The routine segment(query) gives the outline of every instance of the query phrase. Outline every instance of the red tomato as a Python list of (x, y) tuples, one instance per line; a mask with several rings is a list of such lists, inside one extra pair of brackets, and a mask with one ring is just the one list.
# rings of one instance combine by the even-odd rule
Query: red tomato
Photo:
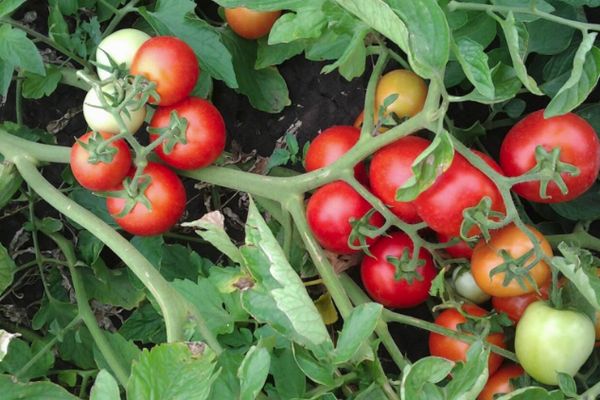
[(409, 308), (423, 303), (429, 296), (429, 291), (432, 281), (437, 274), (430, 254), (422, 248), (419, 252), (419, 259), (423, 262), (422, 266), (417, 267), (415, 271), (420, 277), (413, 276), (410, 283), (405, 277), (396, 278), (397, 268), (388, 261), (388, 257), (401, 258), (406, 250), (411, 257), (414, 246), (411, 239), (404, 232), (396, 232), (388, 236), (379, 238), (369, 249), (373, 256), (364, 256), (361, 266), (361, 276), (364, 287), (372, 298), (387, 307), (394, 308)]
[(521, 183), (513, 186), (513, 190), (522, 197), (534, 202), (553, 203), (571, 200), (577, 197), (590, 188), (597, 178), (600, 167), (600, 143), (592, 126), (580, 117), (572, 113), (547, 119), (543, 117), (544, 110), (539, 110), (527, 116), (515, 125), (505, 137), (500, 150), (500, 162), (505, 173), (511, 177), (521, 175), (532, 169), (536, 165), (535, 152), (537, 146), (541, 146), (548, 152), (555, 148), (560, 148), (560, 161), (573, 165), (579, 169), (579, 173), (576, 177), (563, 172), (561, 175), (568, 189), (568, 194), (562, 194), (558, 186), (553, 182), (549, 183), (546, 193), (549, 198), (540, 197), (540, 182), (536, 181)]
[[(224, 150), (226, 137), (226, 132), (224, 120), (218, 109), (208, 101), (195, 97), (189, 97), (174, 105), (167, 107), (158, 107), (150, 123), (151, 128), (164, 128), (169, 126), (172, 111), (176, 111), (179, 117), (187, 119), (186, 143), (176, 143), (169, 153), (165, 153), (165, 144), (157, 147), (155, 151), (168, 165), (176, 168), (188, 170), (204, 167), (214, 162)], [(150, 140), (155, 140), (160, 136), (157, 134), (150, 134)]]
[(518, 322), (528, 306), (532, 303), (541, 300), (548, 300), (551, 281), (549, 279), (545, 284), (540, 287), (540, 294), (534, 292), (512, 297), (492, 297), (492, 305), (496, 311), (506, 313), (511, 320), (516, 324)]
[[(333, 126), (321, 132), (312, 142), (309, 147), (305, 157), (305, 167), (308, 172), (327, 166), (338, 160), (343, 155), (353, 147), (359, 139), (360, 135), (360, 130), (351, 126)], [(355, 175), (358, 180), (363, 183), (369, 182), (368, 181), (364, 163), (360, 162), (355, 167)]]
[[(371, 205), (365, 200), (349, 185), (341, 181), (336, 181), (319, 188), (309, 199), (306, 210), (308, 223), (318, 242), (326, 249), (339, 254), (350, 254), (358, 251), (348, 247), (348, 242), (352, 229), (350, 219), (358, 220), (371, 210)], [(383, 225), (383, 218), (378, 212), (369, 219), (370, 225), (379, 226)], [(368, 239), (366, 243), (372, 243), (374, 239)]]
[[(489, 197), (492, 201), (492, 210), (504, 213), (505, 207), (501, 195), (496, 186), (487, 176), (469, 163), (462, 155), (455, 153), (452, 163), (446, 171), (436, 179), (435, 183), (414, 200), (419, 216), (435, 231), (452, 237), (460, 235), (460, 229), (463, 219), (463, 211), (467, 208), (475, 206), (485, 197)], [(477, 154), (493, 168), (500, 172), (499, 166), (489, 157), (481, 153), (473, 151)], [(470, 235), (479, 233), (479, 229), (471, 229)]]
[[(89, 152), (80, 143), (88, 143), (94, 132), (90, 131), (79, 138), (72, 147), (70, 158), (70, 165), (74, 176), (80, 185), (89, 190), (96, 191), (105, 191), (110, 190), (121, 183), (126, 176), (131, 166), (131, 153), (125, 141), (121, 139), (112, 142), (107, 146), (116, 150), (110, 163), (101, 162), (93, 163), (89, 163)], [(113, 135), (103, 132), (98, 132), (99, 136), (97, 139), (107, 139)]]
[[(459, 240), (459, 242), (454, 245), (444, 248), (444, 249), (451, 257), (456, 258), (465, 258), (470, 259), (474, 250), (463, 240)], [(448, 242), (453, 238), (440, 232), (436, 233), (438, 239), (440, 243), (444, 243)]]
[(524, 370), (519, 365), (513, 364), (506, 364), (499, 369), (494, 374), (490, 376), (484, 388), (478, 397), (478, 400), (494, 400), (494, 395), (499, 394), (503, 394), (510, 393), (516, 389), (511, 385), (510, 380), (520, 377), (524, 374)]
[[(445, 358), (449, 360), (457, 362), (466, 360), (466, 354), (470, 346), (469, 344), (456, 339), (451, 338), (432, 332), (429, 337), (429, 348), (431, 355)], [(466, 318), (456, 309), (446, 309), (440, 313), (434, 322), (439, 325), (449, 329), (456, 330), (458, 325), (466, 322)], [(489, 373), (491, 374), (497, 370), (502, 362), (502, 357), (495, 353), (490, 353), (488, 364)], [(469, 314), (474, 316), (481, 317), (486, 315), (486, 311), (478, 306), (470, 304), (463, 304), (463, 310)], [(490, 343), (496, 345), (502, 348), (506, 348), (504, 341), (504, 333), (492, 333), (485, 339)]]
[(160, 97), (158, 105), (165, 106), (174, 104), (182, 100), (191, 93), (198, 79), (200, 71), (196, 57), (191, 47), (183, 41), (175, 37), (167, 36), (158, 36), (147, 40), (139, 49), (135, 55), (130, 70), (132, 75), (142, 75), (149, 80), (156, 83), (156, 90)]
[[(109, 213), (124, 230), (135, 235), (144, 236), (151, 236), (166, 232), (177, 222), (184, 212), (186, 201), (186, 194), (184, 186), (178, 176), (171, 170), (161, 164), (150, 162), (144, 170), (144, 175), (152, 180), (144, 193), (151, 206), (151, 210), (139, 201), (130, 212), (122, 217), (118, 217), (125, 205), (126, 199), (108, 196), (106, 202)], [(129, 176), (134, 176), (132, 171)]]
[(258, 39), (268, 34), (275, 22), (281, 14), (281, 11), (257, 11), (242, 7), (237, 7), (235, 8), (225, 8), (225, 18), (231, 29), (240, 36), (247, 39)]
[(370, 167), (370, 174), (369, 179), (373, 193), (381, 199), (385, 204), (389, 206), (392, 212), (405, 222), (414, 223), (421, 221), (416, 208), (413, 202), (401, 202), (395, 200), (397, 189), (401, 187), (413, 174), (411, 166), (415, 159), (428, 147), (431, 142), (425, 139), (415, 136), (408, 136), (398, 140), (391, 144), (377, 151), (373, 157)]

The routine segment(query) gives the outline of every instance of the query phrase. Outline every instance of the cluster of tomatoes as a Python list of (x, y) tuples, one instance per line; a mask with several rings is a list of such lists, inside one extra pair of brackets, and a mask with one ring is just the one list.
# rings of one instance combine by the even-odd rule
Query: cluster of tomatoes
[[(534, 245), (527, 234), (512, 223), (492, 232), (489, 240), (480, 239), (473, 249), (465, 242), (459, 239), (465, 209), (477, 206), (486, 196), (490, 201), (490, 209), (498, 215), (506, 214), (504, 201), (496, 183), (456, 152), (450, 166), (412, 202), (396, 201), (396, 192), (413, 176), (412, 163), (432, 143), (428, 140), (413, 133), (373, 153), (368, 170), (363, 161), (354, 168), (355, 177), (386, 205), (394, 214), (407, 223), (425, 222), (441, 242), (457, 241), (445, 250), (450, 257), (470, 259), (470, 267), (454, 280), (458, 293), (473, 303), (485, 302), (492, 297), (492, 304), (498, 312), (506, 312), (517, 325), (516, 352), (521, 364), (529, 374), (542, 383), (557, 384), (556, 370), (574, 375), (591, 353), (594, 343), (594, 326), (588, 317), (576, 312), (552, 309), (543, 303), (536, 305), (537, 310), (525, 313), (539, 300), (547, 299), (551, 275), (550, 267), (534, 255)], [(472, 150), (501, 176), (515, 177), (534, 173), (546, 163), (555, 163), (550, 178), (547, 169), (513, 186), (513, 192), (532, 202), (560, 202), (570, 200), (584, 193), (596, 180), (600, 167), (600, 144), (594, 130), (586, 121), (574, 114), (545, 119), (541, 110), (527, 116), (514, 126), (505, 137), (500, 152), (500, 166), (488, 155)], [(414, 245), (409, 236), (399, 231), (393, 231), (374, 239), (366, 238), (369, 253), (362, 258), (361, 271), (363, 285), (372, 298), (390, 308), (409, 308), (425, 302), (437, 272), (430, 254), (426, 250), (420, 249), (415, 269), (406, 268), (413, 252)], [(326, 249), (343, 255), (360, 251), (358, 242), (353, 243), (353, 221), (366, 220), (374, 227), (381, 227), (385, 221), (353, 187), (343, 181), (335, 181), (316, 190), (307, 203), (307, 220), (317, 240)], [(412, 117), (424, 107), (427, 85), (411, 71), (396, 70), (383, 75), (376, 89), (375, 110), (379, 109), (389, 95), (396, 94), (398, 98), (386, 109), (400, 117)], [(360, 131), (353, 126), (335, 126), (323, 131), (309, 146), (305, 161), (306, 170), (311, 171), (331, 164), (351, 149), (359, 141)], [(465, 360), (468, 344), (433, 332), (429, 342), (431, 354), (456, 361)], [(466, 321), (465, 314), (480, 318), (488, 312), (475, 304), (466, 304), (462, 310), (446, 309), (439, 314), (434, 323), (453, 330)], [(577, 350), (567, 350), (564, 338), (539, 342), (533, 330), (569, 332), (577, 343)], [(522, 373), (521, 366), (508, 365), (495, 374), (506, 378), (490, 377), (490, 386)], [(528, 225), (542, 252), (551, 258), (552, 248), (540, 232)], [(505, 337), (500, 331), (486, 337), (490, 343), (506, 348)], [(524, 258), (520, 270), (528, 275), (506, 277), (515, 261)], [(492, 353), (488, 370), (492, 375), (501, 365), (502, 357)], [(467, 233), (471, 236), (481, 233), (476, 226)], [(565, 349), (552, 357), (551, 348)], [(574, 318), (578, 323), (569, 325), (569, 318)], [(354, 125), (362, 123), (362, 114)], [(492, 398), (490, 393), (479, 398)]]
[[(120, 110), (121, 123), (104, 107), (95, 88), (91, 88), (84, 101), (84, 116), (92, 130), (80, 137), (72, 147), (70, 164), (74, 177), (84, 187), (95, 192), (105, 192), (108, 211), (124, 230), (137, 235), (156, 235), (169, 230), (179, 219), (185, 210), (186, 194), (183, 184), (175, 172), (163, 164), (146, 161), (145, 149), (131, 136), (143, 125), (148, 107), (144, 104), (122, 104), (128, 93), (116, 84), (113, 74), (106, 70), (104, 66), (119, 65), (129, 70), (127, 80), (139, 75), (155, 84), (155, 95), (149, 98), (149, 103), (156, 105), (149, 123), (149, 139), (154, 151), (167, 166), (184, 170), (202, 168), (214, 162), (224, 150), (226, 137), (225, 124), (220, 112), (210, 102), (190, 95), (196, 84), (200, 72), (195, 54), (186, 43), (175, 37), (163, 36), (151, 38), (143, 32), (125, 28), (110, 35), (100, 43), (97, 54), (98, 72), (104, 102)], [(138, 152), (134, 161), (127, 140)]]

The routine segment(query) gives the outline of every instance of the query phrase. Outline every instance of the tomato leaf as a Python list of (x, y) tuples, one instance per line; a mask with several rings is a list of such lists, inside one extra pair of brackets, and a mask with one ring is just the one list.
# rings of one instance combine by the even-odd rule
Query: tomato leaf
[(17, 337), (22, 336), (18, 333), (11, 333), (6, 331), (2, 329), (0, 329), (0, 362), (3, 360), (7, 353), (11, 341)]
[(440, 382), (447, 377), (453, 367), (453, 362), (443, 358), (430, 356), (420, 359), (413, 364), (407, 365), (403, 371), (400, 392), (401, 399), (445, 399), (440, 388), (435, 384)]
[(0, 390), (3, 394), (3, 400), (15, 400), (19, 399), (38, 400), (76, 400), (79, 398), (74, 396), (61, 387), (53, 383), (47, 381), (43, 382), (25, 383), (21, 383), (15, 380), (13, 376), (7, 375), (0, 375)]
[(467, 361), (464, 363), (458, 363), (452, 370), (452, 379), (445, 388), (448, 399), (474, 398), (484, 387), (488, 378), (488, 360), (490, 352), (489, 346), (484, 346), (481, 341), (477, 341), (472, 344), (467, 352)]
[(121, 399), (118, 384), (114, 377), (107, 371), (102, 368), (97, 375), (94, 384), (91, 389), (90, 400), (117, 400)]
[(514, 69), (504, 64), (498, 63), (491, 71), (491, 75), (494, 87), (495, 87), (494, 98), (490, 99), (481, 94), (476, 87), (473, 92), (459, 98), (462, 101), (474, 101), (485, 104), (493, 104), (506, 101), (514, 97), (518, 92), (522, 85), (520, 81), (517, 77)]
[(240, 381), (240, 400), (254, 400), (264, 385), (268, 376), (271, 360), (269, 352), (263, 347), (252, 346), (248, 351), (237, 372), (237, 375)]
[(550, 204), (550, 207), (561, 216), (570, 220), (577, 221), (592, 221), (600, 218), (600, 183), (595, 183), (593, 186), (580, 196), (570, 201)]
[(541, 387), (527, 387), (525, 388), (521, 388), (507, 394), (500, 396), (495, 400), (561, 400), (565, 399), (564, 394), (558, 390), (554, 390), (550, 392), (548, 390)]
[(144, 344), (151, 343), (160, 343), (166, 341), (166, 332), (163, 318), (155, 310), (150, 303), (145, 303), (134, 311), (119, 329), (119, 332), (125, 339), (139, 341)]
[(366, 343), (373, 332), (380, 318), (383, 308), (379, 303), (365, 303), (354, 308), (348, 318), (344, 321), (344, 325), (339, 337), (336, 348), (334, 352), (334, 363), (341, 364), (350, 361), (360, 348)]
[[(556, 23), (542, 18), (527, 24), (527, 29), (529, 33), (529, 44), (528, 51), (531, 53), (535, 52), (539, 54), (550, 55), (558, 54), (568, 48), (575, 32), (575, 29), (569, 26)], [(554, 14), (561, 17), (574, 20), (577, 20), (577, 12), (575, 8), (569, 5), (559, 4)], [(548, 40), (548, 37), (552, 37), (552, 40)]]
[(562, 372), (558, 372), (559, 387), (563, 393), (570, 397), (577, 398), (577, 385), (573, 377), (567, 374)]
[(315, 382), (324, 385), (334, 385), (334, 380), (333, 376), (334, 372), (334, 365), (331, 363), (319, 361), (307, 350), (301, 346), (293, 343), (293, 352), (294, 358), (298, 366), (303, 372), (308, 377)]
[(271, 355), (271, 373), (274, 379), (276, 388), (282, 398), (302, 398), (306, 390), (306, 377), (295, 361), (291, 346), (284, 349), (275, 349)]
[(288, 43), (284, 43), (273, 45), (269, 45), (266, 38), (262, 38), (257, 41), (258, 45), (257, 52), (257, 56), (254, 68), (258, 70), (267, 67), (278, 65), (292, 57), (303, 52), (307, 43), (303, 40), (299, 40)]
[(2, 0), (0, 3), (0, 17), (3, 17), (11, 13), (21, 6), (27, 0)]
[(17, 29), (13, 29), (9, 24), (0, 25), (0, 58), (6, 62), (12, 63), (16, 66), (21, 68), (26, 71), (32, 72), (41, 75), (45, 75), (45, 70), (41, 56), (35, 45), (26, 35), (24, 31)]
[(205, 240), (210, 243), (221, 252), (226, 255), (234, 262), (240, 264), (242, 259), (239, 250), (231, 240), (224, 228), (224, 217), (220, 212), (217, 211), (210, 213), (199, 219), (194, 221), (183, 223), (182, 226), (196, 228), (195, 232)]
[(463, 69), (467, 78), (475, 87), (480, 94), (487, 98), (494, 99), (494, 83), (492, 79), (491, 71), (488, 64), (488, 57), (485, 53), (483, 47), (477, 42), (468, 38), (461, 38), (452, 43), (453, 52)]
[(97, 300), (101, 303), (121, 307), (127, 310), (131, 310), (139, 305), (139, 304), (145, 297), (144, 291), (133, 286), (127, 268), (121, 268), (109, 269), (102, 259), (98, 259), (92, 266), (92, 268), (81, 268), (80, 271), (84, 286), (89, 297)]
[[(479, 12), (466, 12), (467, 21), (463, 24), (452, 28), (453, 30), (452, 35), (455, 41), (465, 38), (478, 42), (484, 49), (492, 43), (496, 36), (497, 29), (497, 25), (494, 19), (489, 15)], [(451, 15), (457, 13), (454, 10)]]
[(12, 77), (14, 70), (14, 65), (9, 61), (0, 59), (0, 97), (6, 97), (10, 86), (12, 82)]
[(318, 37), (327, 24), (327, 19), (322, 7), (322, 0), (306, 0), (305, 5), (296, 12), (286, 13), (279, 17), (271, 29), (268, 39), (268, 45), (287, 43), (302, 39), (309, 39)]
[(22, 93), (24, 98), (33, 99), (39, 99), (45, 96), (48, 96), (55, 91), (62, 77), (62, 75), (59, 69), (53, 66), (48, 66), (46, 72), (46, 76), (30, 73), (24, 73), (23, 89)]
[[(13, 375), (22, 369), (47, 343), (43, 340), (36, 340), (30, 345), (22, 339), (14, 338), (8, 345), (7, 353), (0, 364), (0, 371)], [(20, 381), (25, 382), (35, 378), (44, 377), (53, 366), (55, 362), (54, 352), (45, 352), (40, 355), (26, 371), (22, 372), (19, 376)], [(15, 389), (11, 389), (7, 392), (4, 392), (3, 399), (5, 398), (7, 393), (12, 394)], [(29, 399), (29, 397), (20, 397), (18, 396), (13, 399), (25, 398)], [(47, 397), (40, 397), (40, 399), (47, 399)], [(2, 382), (0, 379), (0, 387), (2, 387)]]
[(365, 27), (357, 27), (348, 46), (340, 58), (334, 63), (326, 66), (322, 69), (322, 73), (329, 73), (338, 68), (340, 73), (345, 79), (349, 81), (363, 74), (365, 69), (366, 53), (366, 48), (364, 42), (365, 37), (370, 31)]
[(213, 1), (223, 7), (229, 8), (234, 7), (246, 7), (255, 10), (268, 11), (289, 9), (290, 10), (297, 10), (301, 8), (306, 4), (307, 0), (254, 0), (250, 1), (246, 0), (215, 0)]
[[(22, 178), (14, 164), (0, 161), (0, 209), (1, 209), (8, 204), (20, 187), (22, 182)], [(0, 285), (0, 294), (4, 288)]]
[[(118, 333), (107, 332), (103, 332), (104, 337), (113, 349), (119, 363), (129, 376), (132, 363), (136, 360), (138, 360), (141, 354), (141, 350), (131, 341), (126, 339)], [(99, 368), (103, 369), (112, 374), (114, 374), (114, 372), (95, 342), (93, 349), (93, 353), (94, 359)]]

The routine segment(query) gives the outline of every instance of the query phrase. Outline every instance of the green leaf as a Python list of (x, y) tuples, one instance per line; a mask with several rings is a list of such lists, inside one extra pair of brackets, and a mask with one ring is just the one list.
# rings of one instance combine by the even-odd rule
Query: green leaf
[(0, 2), (0, 17), (3, 17), (10, 14), (23, 4), (27, 0), (3, 0), (1, 1)]
[(155, 310), (150, 303), (145, 303), (134, 311), (132, 315), (128, 318), (120, 328), (119, 332), (125, 339), (139, 341), (144, 344), (151, 343), (161, 343), (166, 341), (166, 333), (163, 319)]
[(308, 43), (306, 48), (305, 55), (308, 60), (314, 61), (335, 60), (340, 58), (346, 50), (347, 46), (353, 35), (344, 33), (340, 34), (332, 30), (327, 30), (318, 38)]
[(492, 99), (495, 97), (494, 93), (495, 89), (491, 71), (488, 62), (488, 58), (484, 51), (484, 48), (477, 42), (471, 39), (465, 37), (459, 39), (452, 43), (453, 50), (456, 57), (463, 69), (466, 76), (480, 94), (487, 98)]
[(144, 350), (139, 360), (133, 363), (132, 372), (127, 387), (127, 400), (165, 399), (174, 400), (203, 400), (208, 398), (212, 384), (217, 375), (215, 357), (214, 353), (203, 344), (196, 342), (174, 343), (158, 345), (150, 350)]
[(92, 268), (79, 268), (86, 291), (89, 297), (95, 299), (101, 303), (121, 307), (127, 310), (131, 310), (139, 305), (139, 304), (145, 297), (145, 292), (133, 286), (127, 268), (121, 268), (109, 269), (102, 259), (98, 259), (92, 266)]
[[(566, 25), (556, 23), (542, 18), (526, 25), (529, 33), (529, 41), (528, 52), (547, 55), (555, 55), (567, 49), (572, 40), (575, 29)], [(554, 14), (558, 16), (572, 20), (577, 20), (577, 12), (573, 7), (566, 5), (559, 5)], [(553, 40), (547, 40), (550, 36)]]
[[(492, 0), (491, 2), (496, 5), (508, 7), (530, 9), (533, 7), (540, 11), (548, 13), (552, 13), (556, 10), (552, 5), (547, 2), (543, 0)], [(516, 12), (515, 15), (516, 20), (523, 22), (529, 22), (534, 21), (540, 19), (540, 17), (536, 15), (529, 13), (520, 13)]]
[(562, 392), (566, 394), (568, 397), (577, 398), (577, 384), (572, 376), (562, 372), (558, 372), (559, 386)]
[(298, 366), (308, 378), (319, 384), (326, 385), (334, 385), (334, 380), (333, 376), (335, 367), (333, 363), (319, 361), (314, 358), (309, 351), (301, 346), (294, 344), (293, 347), (293, 352), (294, 358)]
[(334, 354), (334, 363), (341, 364), (351, 360), (363, 344), (367, 342), (369, 337), (373, 332), (381, 315), (383, 308), (381, 304), (375, 303), (365, 303), (354, 308), (351, 314), (344, 322), (343, 328), (340, 334)]
[(238, 264), (242, 262), (241, 256), (239, 250), (231, 240), (224, 228), (224, 216), (218, 211), (214, 211), (194, 221), (183, 223), (182, 226), (196, 228), (196, 233), (205, 240), (211, 244), (221, 252), (229, 257), (234, 262)]
[(443, 70), (449, 59), (450, 45), (450, 34), (448, 24), (444, 13), (436, 0), (415, 0), (408, 2), (401, 0), (388, 0), (389, 5), (401, 18), (410, 32), (408, 37), (409, 49), (408, 55), (410, 64), (417, 74), (429, 79), (440, 77)]
[(389, 399), (389, 398), (382, 389), (380, 384), (374, 382), (365, 389), (361, 391), (354, 399), (357, 400), (385, 400)]
[[(46, 345), (46, 340), (35, 340), (31, 346), (23, 340), (17, 338), (10, 341), (7, 353), (0, 364), (0, 371), (9, 373), (13, 375), (21, 370), (32, 358), (36, 354)], [(32, 379), (45, 376), (53, 366), (55, 361), (54, 353), (51, 351), (43, 353), (25, 372), (20, 373), (19, 378), (22, 381), (28, 381)]]
[(78, 400), (78, 398), (72, 395), (61, 387), (53, 383), (49, 382), (20, 383), (15, 381), (13, 377), (9, 375), (0, 375), (0, 392), (3, 393), (3, 400), (19, 400), (23, 399), (32, 400)]
[(600, 219), (600, 183), (595, 183), (590, 189), (575, 199), (567, 202), (555, 203), (550, 205), (553, 210), (561, 216), (570, 220), (577, 221), (590, 221)]
[(499, 396), (496, 400), (561, 400), (565, 399), (565, 398), (562, 392), (558, 390), (554, 390), (550, 392), (548, 390), (541, 387), (528, 387), (524, 388), (521, 388), (507, 394)]
[(490, 99), (484, 96), (476, 89), (469, 94), (460, 98), (463, 101), (474, 101), (485, 104), (493, 104), (506, 101), (514, 97), (518, 92), (522, 85), (520, 80), (517, 77), (514, 69), (504, 64), (498, 63), (492, 70), (492, 78), (495, 89), (494, 98)]
[(42, 59), (34, 43), (26, 36), (25, 32), (17, 29), (13, 29), (9, 24), (0, 25), (0, 58), (6, 62), (10, 62), (26, 71), (44, 75), (45, 71)]
[(240, 395), (240, 382), (237, 376), (237, 371), (245, 355), (238, 350), (229, 350), (225, 349), (219, 356), (217, 360), (217, 368), (220, 371), (214, 382), (213, 387), (209, 399), (213, 400), (238, 399)]
[(284, 43), (273, 45), (269, 45), (266, 38), (262, 38), (257, 41), (258, 46), (257, 51), (257, 56), (254, 68), (258, 70), (266, 67), (278, 65), (294, 56), (303, 52), (306, 46), (305, 41), (299, 40), (288, 43)]
[(340, 73), (345, 79), (349, 81), (363, 74), (365, 69), (366, 53), (366, 49), (364, 41), (366, 36), (370, 30), (365, 27), (361, 28), (357, 27), (347, 48), (340, 58), (332, 64), (325, 66), (322, 70), (323, 73), (329, 73), (338, 68)]
[(552, 265), (558, 269), (568, 280), (574, 284), (581, 294), (596, 310), (600, 310), (600, 277), (598, 277), (594, 263), (594, 259), (591, 253), (587, 250), (569, 246), (569, 244), (563, 242), (558, 245), (559, 250), (563, 256), (556, 256), (552, 258)]
[(492, 43), (496, 36), (497, 29), (497, 25), (494, 19), (490, 16), (484, 13), (478, 11), (466, 13), (468, 20), (467, 22), (459, 28), (454, 28), (452, 34), (455, 41), (457, 41), (463, 38), (467, 38), (477, 42), (485, 49)]
[(62, 77), (60, 70), (56, 67), (49, 65), (46, 70), (46, 76), (30, 73), (24, 73), (23, 89), (22, 93), (24, 98), (33, 99), (39, 99), (45, 96), (48, 96), (55, 91)]
[(238, 370), (237, 375), (240, 381), (240, 400), (251, 400), (256, 398), (256, 397), (263, 387), (269, 374), (270, 362), (270, 356), (268, 351), (262, 347), (252, 346), (247, 353)]
[(90, 400), (117, 400), (121, 399), (118, 385), (115, 379), (107, 370), (101, 369), (97, 375), (94, 384), (91, 389)]
[(302, 8), (306, 4), (306, 0), (252, 0), (251, 2), (247, 0), (214, 0), (214, 2), (223, 7), (229, 8), (234, 7), (247, 7), (254, 10), (268, 11), (279, 10), (297, 10)]
[(418, 400), (421, 399), (443, 399), (441, 391), (435, 384), (440, 382), (448, 376), (454, 364), (453, 362), (443, 358), (437, 357), (425, 357), (415, 362), (414, 364), (406, 366), (403, 372), (400, 393), (401, 398)]
[(67, 50), (73, 50), (75, 47), (75, 37), (70, 35), (68, 25), (61, 12), (60, 7), (57, 6), (56, 1), (54, 1), (49, 8), (48, 23), (49, 38)]
[(445, 130), (436, 135), (433, 141), (427, 148), (427, 149), (416, 158), (412, 165), (413, 176), (406, 180), (405, 184), (396, 191), (396, 200), (401, 201), (410, 201), (414, 199), (421, 193), (431, 186), (440, 175), (450, 167), (454, 156), (454, 150), (450, 136)]
[(288, 43), (302, 39), (306, 39), (317, 38), (325, 27), (327, 23), (327, 19), (322, 9), (323, 0), (306, 0), (304, 6), (295, 13), (286, 13), (279, 17), (273, 26), (269, 34), (268, 40), (268, 44), (271, 45), (282, 43)]
[(257, 282), (253, 288), (242, 292), (242, 303), (245, 309), (258, 320), (268, 322), (278, 331), (287, 337), (311, 349), (319, 358), (323, 357), (334, 348), (324, 323), (301, 280), (289, 263), (282, 249), (257, 209), (251, 200), (246, 225), (246, 245), (241, 250), (245, 266)]
[(275, 382), (275, 386), (280, 395), (284, 398), (289, 398), (302, 397), (306, 390), (306, 377), (295, 361), (293, 352), (291, 348), (275, 349), (271, 355), (271, 369), (270, 371), (273, 376)]
[(12, 284), (14, 277), (14, 273), (16, 269), (16, 265), (14, 261), (10, 256), (7, 249), (0, 243), (0, 295)]
[[(121, 335), (117, 333), (108, 332), (104, 331), (103, 334), (108, 343), (115, 353), (117, 360), (123, 368), (124, 367), (128, 375), (131, 373), (130, 369), (133, 362), (139, 359), (141, 351), (133, 342), (126, 339)], [(100, 369), (106, 370), (110, 373), (114, 374), (114, 372), (95, 342), (94, 344), (93, 353), (95, 362)]]
[(8, 351), (8, 348), (12, 340), (17, 337), (21, 335), (17, 333), (11, 333), (6, 331), (2, 329), (0, 329), (0, 362), (4, 359)]
[(88, 265), (92, 265), (97, 262), (104, 247), (104, 243), (87, 231), (81, 231), (78, 236), (77, 245), (77, 250), (81, 260)]
[(475, 341), (469, 348), (467, 355), (467, 362), (458, 364), (451, 373), (453, 378), (446, 387), (446, 392), (449, 399), (468, 399), (475, 398), (481, 391), (484, 387), (488, 379), (488, 361), (490, 350), (488, 346), (484, 346), (481, 341)]
[(14, 70), (14, 66), (11, 62), (4, 60), (0, 59), (0, 97), (6, 97), (10, 86), (12, 82), (12, 77)]
[(88, 190), (83, 188), (77, 187), (70, 192), (68, 196), (77, 203), (87, 209), (113, 228), (118, 228), (118, 225), (108, 212), (105, 199), (95, 195)]

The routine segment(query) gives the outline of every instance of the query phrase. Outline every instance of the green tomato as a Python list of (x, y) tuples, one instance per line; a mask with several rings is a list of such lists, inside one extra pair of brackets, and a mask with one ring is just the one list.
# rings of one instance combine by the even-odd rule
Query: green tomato
[[(89, 127), (93, 130), (116, 134), (120, 132), (120, 128), (119, 124), (112, 114), (102, 108), (100, 108), (102, 104), (94, 88), (91, 88), (88, 92), (84, 100), (83, 111), (84, 117)], [(130, 133), (134, 133), (140, 128), (144, 121), (146, 114), (146, 110), (144, 106), (137, 108), (128, 105), (127, 112), (121, 112), (121, 116), (126, 127)], [(110, 105), (115, 106), (124, 99), (117, 95), (114, 85), (110, 84), (102, 88), (104, 94), (106, 93), (105, 99)]]
[(558, 385), (558, 372), (563, 372), (573, 377), (591, 354), (594, 348), (595, 338), (595, 328), (591, 320), (585, 315), (575, 311), (554, 309), (541, 300), (528, 306), (518, 324), (516, 329), (515, 346), (516, 355), (524, 370), (532, 377), (543, 384)]
[(480, 304), (490, 299), (490, 295), (482, 291), (475, 281), (470, 269), (462, 267), (458, 267), (453, 272), (452, 277), (453, 283), (457, 293), (464, 298), (476, 304)]
[[(141, 45), (151, 37), (144, 32), (131, 28), (126, 28), (112, 33), (102, 40), (98, 46), (96, 53), (96, 60), (99, 64), (110, 67), (110, 63), (107, 54), (118, 64), (124, 64), (128, 69), (130, 66), (135, 54)], [(110, 72), (99, 67), (97, 70), (100, 79), (106, 79), (110, 76)]]

